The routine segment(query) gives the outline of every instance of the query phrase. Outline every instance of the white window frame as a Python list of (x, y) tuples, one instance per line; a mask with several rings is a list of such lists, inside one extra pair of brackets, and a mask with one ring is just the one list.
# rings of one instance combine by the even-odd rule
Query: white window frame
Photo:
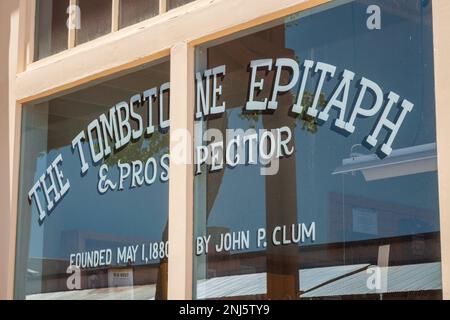
[[(0, 232), (9, 232), (9, 241), (6, 246), (0, 246), (1, 256), (8, 257), (8, 270), (0, 275), (6, 284), (6, 296), (1, 298), (13, 298), (14, 269), (20, 149), (21, 107), (26, 104), (102, 78), (170, 55), (171, 67), (171, 108), (178, 110), (171, 113), (171, 130), (184, 129), (193, 134), (194, 130), (194, 50), (195, 46), (323, 4), (334, 0), (198, 0), (127, 28), (75, 47), (33, 63), (35, 0), (20, 0), (19, 18), (16, 25), (18, 31), (17, 76), (13, 81), (14, 97), (10, 101), (9, 109), (11, 114), (10, 123), (10, 179), (8, 183), (11, 196), (9, 219), (0, 218)], [(448, 85), (450, 81), (450, 43), (447, 39), (450, 32), (450, 0), (433, 0), (433, 24), (434, 30), (436, 106), (441, 228), (442, 270), (444, 298), (450, 299), (450, 180), (450, 146), (447, 138), (450, 134), (450, 112), (446, 103), (450, 100)], [(183, 165), (171, 163), (171, 176), (169, 184), (169, 231), (170, 253), (168, 277), (168, 299), (192, 299), (193, 275), (193, 195), (194, 181), (192, 164)], [(118, 16), (119, 0), (113, 0), (113, 31), (118, 30)], [(161, 0), (161, 13), (166, 11), (166, 0)]]

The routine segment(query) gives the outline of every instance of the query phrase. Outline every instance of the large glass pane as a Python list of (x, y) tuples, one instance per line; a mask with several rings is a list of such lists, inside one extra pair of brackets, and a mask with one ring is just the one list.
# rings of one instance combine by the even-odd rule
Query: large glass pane
[(112, 28), (112, 0), (79, 0), (78, 2), (80, 17), (80, 23), (79, 28), (76, 33), (76, 44), (81, 44), (95, 39), (103, 35), (110, 33)]
[(15, 297), (21, 299), (160, 299), (166, 297), (167, 276), (168, 178), (169, 134), (168, 129), (169, 79), (170, 66), (167, 60), (122, 76), (45, 101), (23, 106), (20, 181), (17, 239), (17, 252)]
[(158, 15), (159, 11), (159, 0), (120, 0), (120, 22), (119, 27), (122, 28), (134, 24), (152, 17)]
[(358, 1), (336, 1), (267, 25), (197, 49), (197, 129), (195, 201), (195, 290), (197, 299), (228, 298), (279, 299), (441, 299), (440, 237), (436, 153), (434, 88), (433, 83), (432, 1), (410, 0), (388, 1)]
[(68, 29), (66, 24), (68, 17), (67, 10), (69, 7), (69, 0), (38, 0), (36, 3), (36, 43), (34, 60), (39, 60), (64, 50), (68, 48)]

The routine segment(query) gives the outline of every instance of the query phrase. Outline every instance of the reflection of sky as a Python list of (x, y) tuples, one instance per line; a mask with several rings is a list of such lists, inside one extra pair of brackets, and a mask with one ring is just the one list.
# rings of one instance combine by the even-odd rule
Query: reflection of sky
[[(401, 1), (404, 11), (393, 14), (389, 9), (393, 6), (390, 0), (370, 2), (382, 6), (382, 30), (370, 31), (366, 28), (366, 5), (356, 2), (344, 5), (303, 18), (287, 25), (286, 34), (286, 47), (293, 49), (300, 60), (308, 59), (334, 64), (338, 69), (336, 77), (325, 84), (323, 92), (329, 97), (338, 83), (338, 75), (346, 68), (356, 73), (355, 84), (363, 76), (378, 83), (385, 94), (392, 90), (415, 104), (413, 112), (408, 115), (394, 143), (394, 149), (435, 142), (431, 16), (431, 5), (426, 6), (418, 13), (416, 1)], [(436, 173), (419, 174), (403, 177), (371, 182), (365, 182), (361, 175), (351, 176), (331, 176), (332, 172), (342, 163), (342, 159), (349, 157), (351, 147), (362, 142), (371, 131), (376, 121), (376, 117), (368, 119), (358, 118), (356, 122), (356, 132), (347, 138), (329, 129), (336, 116), (336, 111), (331, 111), (329, 120), (314, 134), (303, 131), (298, 125), (295, 131), (297, 174), (298, 221), (308, 223), (316, 220), (317, 242), (322, 243), (354, 240), (438, 231), (437, 177)], [(241, 167), (232, 170), (226, 169), (220, 191), (213, 209), (208, 225), (227, 227), (234, 231), (250, 229), (254, 230), (265, 223), (264, 201), (264, 177), (259, 176), (259, 166)], [(395, 207), (410, 213), (395, 220), (395, 212), (384, 212), (383, 219), (392, 215), (391, 229), (384, 231), (381, 225), (377, 235), (357, 234), (348, 229), (340, 233), (331, 214), (339, 215), (342, 221), (342, 209), (330, 207), (330, 197), (332, 193), (340, 194), (343, 205), (352, 197), (357, 197), (370, 208), (369, 201), (376, 201), (378, 211), (380, 206)], [(229, 113), (229, 128), (248, 128), (248, 123), (233, 112)], [(315, 92), (316, 75), (309, 83), (308, 91)], [(356, 85), (350, 91), (350, 103), (357, 93)], [(413, 218), (421, 209), (428, 212), (419, 218)], [(369, 106), (371, 102), (367, 97), (363, 104)], [(380, 142), (386, 138), (384, 132), (380, 138)], [(414, 12), (414, 16), (404, 17)], [(367, 153), (374, 152), (363, 149)]]
[[(244, 231), (249, 230), (253, 236), (256, 229), (265, 227), (265, 203), (264, 199), (265, 189), (265, 177), (260, 175), (261, 166), (257, 165), (251, 165), (247, 166), (239, 165), (233, 169), (226, 168), (220, 188), (208, 221), (208, 226), (229, 226), (231, 231)], [(233, 129), (248, 128), (248, 121), (239, 117), (242, 109), (237, 108), (227, 110), (228, 121), (228, 128)], [(255, 126), (255, 130), (262, 129), (261, 121)], [(256, 243), (254, 241), (250, 241), (251, 245)]]
[[(168, 183), (162, 183), (157, 179), (153, 185), (132, 189), (126, 189), (131, 178), (126, 179), (124, 191), (108, 191), (105, 195), (100, 195), (97, 190), (99, 166), (95, 167), (90, 163), (90, 169), (84, 177), (80, 177), (80, 160), (77, 152), (73, 153), (70, 145), (57, 150), (51, 150), (47, 156), (41, 156), (37, 161), (37, 167), (34, 179), (37, 181), (38, 177), (60, 152), (64, 159), (62, 170), (66, 178), (70, 180), (71, 187), (64, 199), (60, 201), (56, 208), (45, 220), (42, 226), (39, 226), (37, 208), (33, 202), (32, 219), (29, 256), (39, 257), (67, 259), (70, 253), (78, 252), (83, 249), (78, 247), (75, 236), (70, 233), (75, 231), (81, 235), (86, 234), (86, 250), (110, 248), (115, 249), (116, 245), (140, 244), (144, 241), (161, 241), (168, 214)], [(108, 178), (114, 182), (118, 181), (118, 170), (115, 165), (109, 169)], [(85, 154), (89, 159), (89, 151), (85, 144)], [(162, 167), (158, 166), (158, 176)], [(106, 246), (109, 242), (110, 246)]]

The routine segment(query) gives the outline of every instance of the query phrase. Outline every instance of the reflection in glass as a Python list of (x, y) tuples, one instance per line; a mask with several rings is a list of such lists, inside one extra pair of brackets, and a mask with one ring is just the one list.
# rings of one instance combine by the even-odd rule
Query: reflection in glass
[(142, 21), (157, 15), (159, 12), (159, 0), (120, 0), (120, 19), (119, 28), (123, 28)]
[[(228, 298), (276, 299), (438, 299), (442, 297), (440, 261), (439, 220), (435, 135), (431, 2), (415, 0), (387, 1), (377, 0), (369, 3), (380, 6), (383, 18), (380, 30), (370, 30), (367, 26), (367, 1), (344, 1), (289, 17), (280, 23), (197, 50), (197, 72), (226, 64), (226, 74), (221, 81), (223, 88), (219, 103), (226, 102), (226, 112), (220, 116), (210, 117), (203, 124), (203, 130), (214, 128), (225, 134), (225, 129), (273, 129), (288, 126), (294, 134), (290, 145), (296, 149), (291, 156), (280, 159), (277, 175), (261, 176), (260, 165), (241, 165), (212, 172), (207, 167), (195, 180), (195, 237), (211, 236), (208, 253), (195, 256), (196, 281), (194, 287), (197, 299)], [(323, 110), (339, 83), (338, 79), (346, 68), (356, 74), (349, 91), (349, 103), (354, 106), (361, 78), (365, 77), (381, 85), (383, 91), (393, 90), (414, 103), (414, 109), (407, 117), (395, 140), (393, 153), (388, 157), (380, 157), (375, 148), (369, 149), (362, 143), (375, 125), (378, 117), (357, 117), (356, 122), (357, 130), (351, 135), (345, 135), (331, 125), (338, 116), (336, 107), (331, 110), (329, 122), (320, 121), (306, 113), (316, 95), (319, 112)], [(278, 96), (278, 108), (270, 112), (243, 112), (248, 98), (250, 78), (249, 64), (251, 60), (289, 58), (301, 64), (306, 60), (328, 63), (337, 67), (336, 76), (327, 78), (320, 92), (316, 94), (320, 73), (310, 72), (302, 101), (306, 112), (296, 115), (289, 112), (298, 97), (300, 82), (290, 91)], [(250, 243), (248, 248), (217, 252), (213, 246), (228, 234), (236, 235), (249, 231)], [(258, 71), (258, 79), (264, 79), (264, 88), (255, 94), (255, 101), (270, 99), (275, 79), (275, 69)], [(289, 242), (298, 225), (305, 226), (307, 232), (314, 225), (314, 236), (298, 243)], [(260, 228), (267, 232), (267, 246), (258, 246), (256, 240)], [(286, 231), (286, 245), (278, 245), (271, 239), (275, 231), (276, 239), (282, 239), (284, 226)], [(287, 84), (292, 76), (286, 68), (281, 75), (281, 83)], [(371, 97), (365, 97), (364, 105), (370, 106)], [(380, 140), (388, 139), (387, 131), (383, 131)], [(347, 107), (346, 120), (353, 108)], [(390, 115), (395, 119), (396, 110)]]
[[(24, 106), (23, 110), (20, 179), (15, 297), (21, 299), (162, 299), (167, 297), (167, 253), (168, 195), (167, 170), (160, 162), (168, 153), (169, 137), (168, 131), (158, 130), (158, 104), (162, 96), (156, 96), (133, 106), (143, 123), (150, 123), (149, 110), (155, 130), (132, 141), (125, 147), (115, 150), (116, 137), (112, 136), (102, 141), (108, 141), (115, 151), (98, 163), (94, 163), (90, 155), (88, 139), (81, 145), (90, 169), (82, 174), (79, 153), (72, 145), (72, 141), (95, 120), (104, 115), (108, 116), (120, 102), (129, 102), (131, 97), (140, 97), (149, 89), (158, 88), (169, 81), (169, 62), (165, 61), (90, 87), (43, 102)], [(28, 201), (28, 192), (50, 164), (54, 161), (58, 154), (62, 155), (61, 169), (70, 183), (70, 190), (42, 222), (35, 201)], [(137, 165), (138, 160), (142, 163), (149, 163), (145, 182), (134, 184), (132, 171), (140, 181), (144, 173)], [(100, 192), (99, 183), (102, 171), (114, 186), (105, 192)], [(134, 115), (129, 121), (131, 130), (139, 130), (138, 116)], [(99, 137), (94, 134), (92, 140), (96, 149), (100, 144)], [(130, 171), (120, 169), (123, 164), (130, 164)], [(163, 103), (164, 110), (168, 110), (168, 100), (166, 96)], [(74, 265), (79, 266), (79, 274), (69, 267)], [(97, 264), (100, 254), (104, 263)], [(40, 190), (42, 205), (46, 203)]]
[(36, 43), (34, 60), (39, 60), (67, 49), (68, 47), (68, 30), (66, 24), (67, 18), (68, 20), (67, 10), (69, 6), (69, 0), (38, 0), (36, 3)]
[(76, 30), (76, 44), (78, 45), (95, 39), (103, 35), (110, 33), (112, 28), (112, 0), (79, 0), (78, 5), (80, 9), (80, 24), (79, 29)]

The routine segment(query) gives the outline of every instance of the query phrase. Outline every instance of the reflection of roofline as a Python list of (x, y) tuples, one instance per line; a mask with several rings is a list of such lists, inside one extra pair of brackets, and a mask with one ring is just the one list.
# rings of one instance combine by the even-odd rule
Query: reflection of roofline
[(50, 261), (61, 262), (67, 262), (68, 264), (68, 260), (66, 259), (55, 258), (41, 257), (29, 257), (29, 260), (33, 260), (33, 259), (37, 261), (52, 260)]
[(367, 264), (362, 264), (358, 265), (346, 265), (333, 267), (329, 267), (315, 268), (299, 270), (300, 288), (300, 292), (303, 294), (312, 291), (335, 281), (342, 279), (346, 277), (366, 270), (371, 265)]
[[(135, 270), (142, 269), (146, 268), (159, 269), (160, 263), (151, 263), (153, 264), (131, 265), (132, 266), (126, 265), (113, 265), (101, 267), (84, 269), (81, 269), (81, 272), (88, 274), (95, 272), (107, 272), (112, 269), (116, 270), (119, 269), (128, 269), (132, 268)], [(28, 267), (27, 272), (31, 277), (36, 277), (39, 275), (43, 281), (53, 279), (57, 279), (66, 278), (70, 275), (67, 274), (65, 269), (60, 272), (56, 273), (46, 274), (42, 274), (41, 272), (32, 270)], [(65, 263), (67, 264), (67, 269), (69, 266), (69, 262), (65, 260), (60, 260), (56, 259), (51, 262), (55, 261)], [(29, 272), (34, 271), (35, 273)]]
[(121, 300), (125, 299), (148, 300), (155, 300), (156, 285), (152, 285), (148, 285), (129, 287), (119, 287), (111, 288), (93, 289), (66, 291), (48, 293), (27, 295), (26, 299), (29, 300)]
[[(299, 270), (301, 298), (314, 298), (338, 296), (373, 295), (384, 293), (419, 292), (441, 290), (441, 262), (385, 267), (380, 269), (382, 274), (386, 274), (387, 280), (387, 286), (378, 290), (372, 290), (367, 287), (367, 279), (372, 275), (366, 271), (375, 266), (367, 264), (361, 265), (334, 266), (330, 267), (306, 269)], [(197, 292), (199, 299), (207, 299), (226, 298), (257, 295), (263, 295), (267, 293), (267, 273), (228, 276), (208, 279), (198, 281)]]
[[(367, 279), (372, 275), (366, 271), (370, 268), (375, 267), (368, 264), (325, 267), (299, 270), (301, 298), (307, 299), (343, 296), (374, 295), (394, 293), (434, 291), (442, 289), (441, 280), (441, 262), (385, 267), (379, 269), (386, 274), (387, 282), (386, 287), (379, 290), (372, 290), (367, 287)], [(199, 299), (212, 299), (263, 295), (267, 294), (267, 273), (254, 273), (256, 274), (236, 275), (213, 278), (197, 281), (197, 294)], [(154, 299), (155, 285), (146, 285), (142, 286), (78, 290), (28, 295), (27, 299), (33, 300), (48, 299), (78, 299), (82, 298), (93, 299), (117, 299), (129, 297), (141, 299)]]
[[(344, 296), (373, 295), (408, 292), (415, 292), (434, 291), (442, 289), (441, 276), (441, 262), (435, 262), (433, 263), (385, 267), (377, 269), (373, 266), (361, 271), (336, 280), (308, 292), (302, 294), (300, 298), (314, 298)], [(367, 285), (368, 279), (378, 271), (381, 279), (380, 287), (372, 289)], [(369, 273), (369, 268), (373, 270)]]
[[(342, 242), (323, 243), (303, 245), (298, 246), (299, 251), (304, 253), (306, 250), (311, 251), (323, 249), (339, 248), (339, 247), (364, 246), (373, 245), (378, 246), (400, 242), (408, 242), (419, 237), (424, 240), (431, 240), (435, 238), (439, 239), (439, 232), (426, 232), (428, 233), (413, 234), (387, 238), (378, 238), (363, 240), (358, 240)], [(230, 257), (242, 259), (250, 258), (265, 257), (267, 253), (265, 250), (259, 250), (257, 251), (241, 252), (231, 253), (228, 255), (222, 255), (208, 254), (208, 263), (231, 259)], [(423, 263), (430, 262), (433, 260), (422, 260), (418, 261), (409, 261), (409, 263)], [(320, 265), (325, 267), (331, 265)], [(317, 267), (316, 262), (315, 263), (314, 267)], [(305, 265), (303, 261), (301, 265)]]

